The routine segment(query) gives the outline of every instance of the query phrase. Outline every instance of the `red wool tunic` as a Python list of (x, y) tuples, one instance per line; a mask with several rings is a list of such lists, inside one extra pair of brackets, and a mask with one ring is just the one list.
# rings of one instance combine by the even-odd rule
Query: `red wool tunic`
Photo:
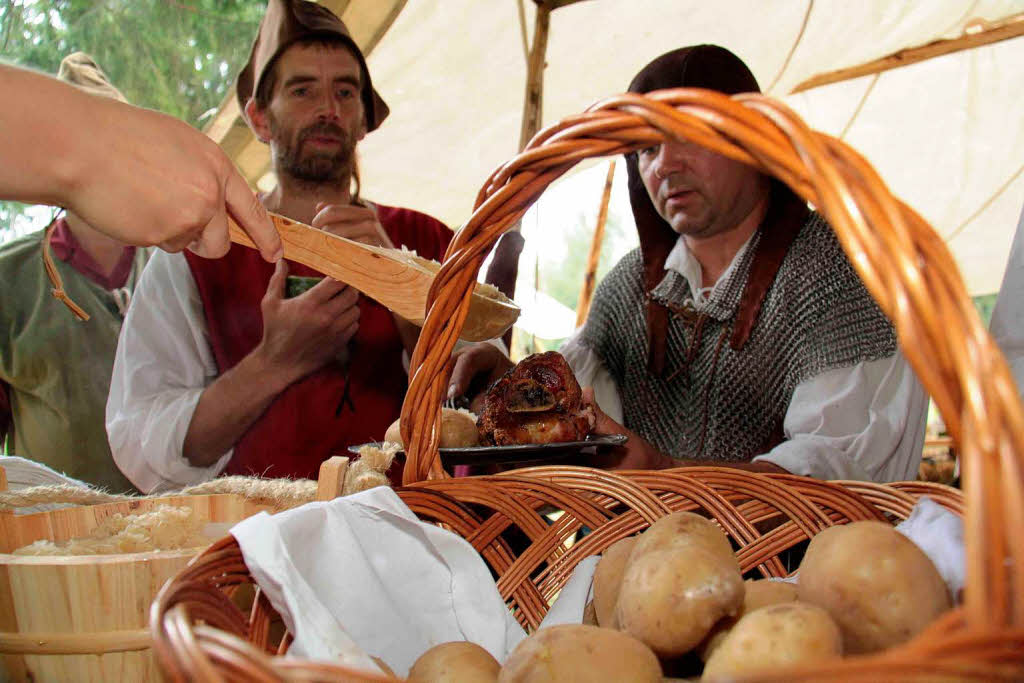
[[(351, 343), (347, 369), (334, 362), (283, 390), (238, 442), (224, 474), (257, 475), (267, 477), (316, 478), (320, 464), (333, 455), (346, 455), (348, 445), (381, 440), (387, 427), (398, 417), (407, 387), (407, 376), (402, 363), (403, 345), (391, 313), (379, 303), (361, 295), (359, 328)], [(186, 257), (202, 301), (211, 346), (220, 373), (226, 372), (254, 349), (262, 338), (261, 302), (274, 269), (256, 250), (234, 245), (224, 258), (211, 261), (186, 252)], [(441, 260), (453, 233), (440, 222), (424, 214), (408, 209), (375, 205), (378, 218), (395, 246), (403, 245), (427, 259)], [(289, 261), (289, 275), (322, 276), (317, 270)], [(399, 466), (389, 472), (393, 480), (401, 479)]]

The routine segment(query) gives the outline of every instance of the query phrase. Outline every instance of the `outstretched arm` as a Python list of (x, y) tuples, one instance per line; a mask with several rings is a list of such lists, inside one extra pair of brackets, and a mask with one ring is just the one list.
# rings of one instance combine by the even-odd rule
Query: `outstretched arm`
[(273, 262), (281, 256), (281, 240), (260, 203), (224, 153), (213, 141), (176, 118), (109, 99), (91, 95), (47, 76), (0, 63), (0, 91), (6, 95), (4, 107), (0, 108), (0, 198), (63, 206), (113, 238), (133, 245), (158, 245), (171, 252), (188, 247), (203, 256), (220, 257), (229, 249), (227, 221), (229, 214), (250, 235), (266, 259)]

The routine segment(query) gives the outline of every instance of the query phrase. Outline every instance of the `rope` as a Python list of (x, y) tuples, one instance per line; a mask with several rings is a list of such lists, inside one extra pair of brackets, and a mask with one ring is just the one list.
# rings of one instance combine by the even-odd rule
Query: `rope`
[(397, 448), (388, 450), (371, 447), (365, 447), (360, 450), (360, 459), (351, 464), (347, 472), (343, 486), (342, 495), (347, 495), (383, 485), (391, 485), (385, 473), (390, 467), (395, 456)]
[[(77, 505), (88, 505), (141, 500), (156, 500), (179, 496), (229, 494), (238, 495), (260, 505), (267, 505), (279, 510), (289, 509), (316, 500), (317, 482), (309, 479), (288, 480), (238, 476), (226, 476), (178, 490), (148, 495), (113, 494), (101, 490), (62, 484), (36, 486), (13, 491), (0, 491), (0, 510), (9, 510), (43, 504), (63, 503)], [(377, 449), (364, 449), (360, 459), (350, 465), (343, 486), (342, 496), (390, 483), (385, 473), (390, 466), (395, 454)]]
[(71, 299), (64, 289), (62, 280), (50, 254), (49, 244), (57, 222), (56, 217), (46, 229), (42, 246), (42, 256), (46, 273), (51, 282), (54, 286), (51, 292), (54, 297), (65, 304), (70, 311), (81, 321), (88, 321), (91, 317)]
[(130, 500), (134, 497), (107, 493), (101, 490), (61, 484), (36, 486), (15, 491), (8, 491), (0, 492), (0, 509), (12, 509), (47, 503), (68, 503), (80, 505), (89, 505)]

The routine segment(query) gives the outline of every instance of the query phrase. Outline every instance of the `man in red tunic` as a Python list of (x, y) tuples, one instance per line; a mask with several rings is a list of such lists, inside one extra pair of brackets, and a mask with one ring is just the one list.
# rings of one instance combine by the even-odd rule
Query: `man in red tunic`
[[(350, 445), (379, 439), (399, 413), (407, 382), (402, 353), (412, 351), (419, 329), (339, 281), (327, 278), (293, 299), (284, 296), (287, 275), (322, 275), (296, 263), (270, 265), (254, 250), (235, 245), (224, 259), (160, 254), (140, 284), (119, 345), (107, 411), (107, 426), (115, 461), (132, 482), (144, 491), (187, 485), (224, 473), (285, 477), (315, 477), (320, 463)], [(363, 56), (341, 21), (324, 7), (302, 0), (271, 0), (248, 62), (238, 77), (237, 94), (251, 129), (271, 150), (278, 186), (260, 199), (267, 209), (324, 230), (368, 244), (412, 249), (425, 258), (441, 259), (452, 233), (436, 220), (412, 210), (379, 205), (360, 199), (355, 149), (358, 140), (381, 124), (389, 110), (373, 87)]]

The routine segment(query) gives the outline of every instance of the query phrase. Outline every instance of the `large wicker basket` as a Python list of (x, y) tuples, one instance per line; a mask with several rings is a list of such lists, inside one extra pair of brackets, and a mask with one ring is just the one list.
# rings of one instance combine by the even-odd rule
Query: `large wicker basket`
[[(827, 526), (859, 519), (897, 520), (907, 514), (916, 496), (927, 494), (961, 513), (959, 493), (939, 486), (916, 483), (878, 485), (850, 482), (820, 482), (792, 476), (760, 475), (715, 468), (617, 474), (578, 468), (533, 468), (495, 477), (446, 479), (437, 455), (440, 408), (451, 370), (450, 355), (469, 307), (471, 289), (486, 253), (550, 183), (584, 158), (625, 153), (667, 139), (688, 139), (779, 178), (826, 216), (872, 295), (896, 325), (902, 349), (943, 414), (963, 459), (968, 566), (965, 602), (911, 642), (876, 656), (848, 658), (811, 669), (757, 677), (749, 680), (853, 680), (963, 678), (982, 680), (1024, 680), (1024, 414), (1006, 364), (981, 324), (944, 243), (914, 211), (894, 198), (866, 161), (839, 140), (812, 131), (785, 106), (759, 95), (726, 96), (709, 91), (681, 89), (611, 98), (536, 135), (525, 151), (491, 175), (478, 196), (474, 215), (451, 244), (428, 301), (429, 311), (412, 362), (412, 383), (402, 411), (403, 439), (409, 445), (402, 498), (421, 518), (441, 522), (470, 541), (498, 574), (498, 588), (525, 627), (535, 628), (577, 561), (640, 529), (672, 509), (701, 509), (715, 517), (736, 543), (742, 568), (774, 577), (788, 573), (779, 555)], [(165, 587), (152, 607), (155, 648), (167, 673), (175, 680), (365, 680), (345, 668), (280, 659), (290, 640), (269, 637), (275, 614), (259, 594), (246, 614), (228, 596), (251, 580), (235, 541), (228, 537), (209, 549)], [(502, 534), (514, 526), (530, 540), (525, 548), (510, 547)], [(563, 542), (583, 526), (593, 531), (568, 550)], [(552, 525), (540, 513), (551, 505), (565, 511)], [(758, 522), (782, 516), (784, 524), (758, 526)]]

